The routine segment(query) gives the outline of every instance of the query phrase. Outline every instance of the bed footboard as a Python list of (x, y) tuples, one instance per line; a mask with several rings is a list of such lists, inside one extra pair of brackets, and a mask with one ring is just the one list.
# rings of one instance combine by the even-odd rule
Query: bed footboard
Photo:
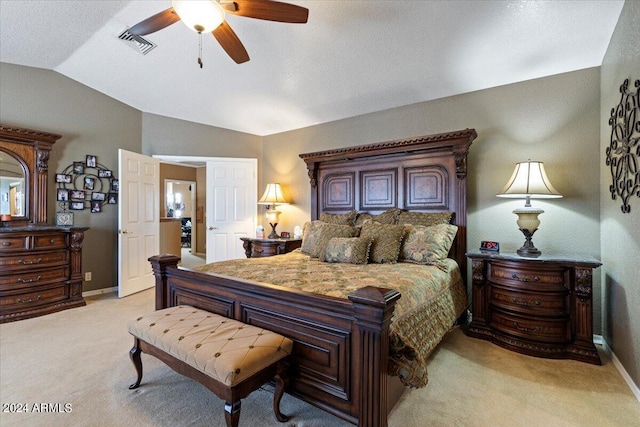
[(387, 427), (388, 401), (388, 379), (389, 329), (395, 304), (400, 297), (398, 292), (386, 288), (366, 287), (351, 294), (348, 300), (312, 294), (282, 287), (186, 269), (177, 267), (180, 258), (172, 255), (158, 255), (150, 258), (156, 281), (156, 310), (182, 304), (186, 304), (271, 330), (294, 340), (289, 392), (309, 403), (359, 426), (376, 427)]

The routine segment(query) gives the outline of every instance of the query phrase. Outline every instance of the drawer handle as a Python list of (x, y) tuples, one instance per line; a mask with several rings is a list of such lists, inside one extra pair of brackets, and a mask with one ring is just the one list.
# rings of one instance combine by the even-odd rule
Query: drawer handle
[(55, 243), (55, 239), (50, 239), (50, 244), (54, 244)]
[(28, 279), (24, 279), (21, 277), (17, 279), (18, 282), (23, 283), (32, 283), (38, 281), (42, 279), (42, 275), (38, 275), (35, 279), (33, 278)]
[(517, 322), (515, 322), (514, 320), (513, 325), (517, 330), (530, 333), (533, 332), (538, 333), (542, 331), (541, 327), (530, 328), (524, 327), (519, 326)]
[(31, 298), (30, 298), (26, 300), (21, 299), (23, 298), (18, 298), (18, 302), (21, 303), (30, 303), (38, 301), (43, 297), (40, 295), (38, 295), (35, 299)]
[(263, 249), (255, 249), (255, 252), (258, 253), (262, 253), (263, 251)]
[[(523, 282), (527, 282), (531, 281), (527, 278), (525, 277), (520, 278), (517, 274), (513, 273), (511, 277), (516, 280)], [(540, 279), (538, 276), (534, 276), (533, 281), (536, 282), (540, 281)]]
[(2, 245), (3, 246), (7, 247), (12, 245), (12, 243), (10, 242), (3, 242)]
[(40, 263), (42, 260), (42, 258), (36, 258), (38, 259), (30, 260), (26, 260), (20, 259), (17, 261), (21, 264), (26, 265), (32, 265)]
[(528, 301), (518, 300), (520, 299), (514, 297), (512, 300), (516, 305), (524, 306), (528, 306), (533, 305), (538, 306), (540, 305), (540, 301), (538, 300), (532, 300)]

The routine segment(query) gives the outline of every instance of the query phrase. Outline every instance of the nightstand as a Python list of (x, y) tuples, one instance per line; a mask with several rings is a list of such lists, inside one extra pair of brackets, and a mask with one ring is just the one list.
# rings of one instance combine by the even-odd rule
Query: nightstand
[(528, 258), (513, 254), (475, 252), (466, 254), (472, 261), (472, 320), (467, 331), (468, 336), (484, 339), (516, 352), (540, 357), (573, 359), (594, 364), (600, 364), (600, 358), (593, 342), (592, 307), (592, 270), (602, 264), (593, 257), (564, 255), (560, 256), (543, 255), (535, 258)]
[(265, 257), (287, 253), (301, 247), (302, 239), (291, 238), (289, 239), (282, 238), (278, 239), (263, 239), (257, 238), (241, 237), (247, 258)]

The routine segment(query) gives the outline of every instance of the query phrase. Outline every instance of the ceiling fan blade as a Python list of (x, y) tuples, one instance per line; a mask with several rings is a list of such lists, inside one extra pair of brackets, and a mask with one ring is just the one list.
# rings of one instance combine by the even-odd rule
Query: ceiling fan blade
[(222, 47), (235, 62), (239, 64), (249, 61), (249, 56), (246, 50), (240, 40), (225, 20), (223, 23), (211, 32)]
[(231, 4), (221, 3), (227, 12), (241, 16), (259, 19), (273, 21), (291, 23), (306, 23), (308, 19), (308, 9), (300, 6), (269, 0), (236, 0)]
[(158, 13), (138, 23), (129, 29), (130, 34), (141, 36), (156, 32), (180, 20), (179, 16), (175, 12), (172, 6), (171, 8)]

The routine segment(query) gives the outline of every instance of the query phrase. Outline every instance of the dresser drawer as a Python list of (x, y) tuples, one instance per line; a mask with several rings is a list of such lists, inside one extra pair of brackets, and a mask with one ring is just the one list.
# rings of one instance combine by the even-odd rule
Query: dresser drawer
[(569, 298), (568, 291), (561, 293), (549, 293), (531, 292), (513, 291), (494, 285), (491, 287), (489, 303), (509, 310), (536, 315), (549, 315), (556, 316), (559, 314), (569, 315)]
[(537, 341), (547, 343), (564, 343), (570, 341), (569, 317), (557, 319), (539, 319), (531, 317), (527, 318), (508, 314), (496, 309), (491, 312), (490, 321), (490, 327), (496, 330), (532, 341)]
[(565, 277), (567, 270), (563, 268), (554, 267), (544, 268), (527, 268), (523, 266), (506, 262), (502, 263), (494, 262), (489, 267), (488, 276), (488, 280), (494, 283), (509, 285), (514, 285), (520, 288), (546, 290), (559, 290), (565, 287), (566, 282)]
[(65, 284), (61, 284), (60, 286), (50, 287), (43, 287), (39, 289), (34, 288), (29, 292), (19, 294), (7, 295), (0, 297), (0, 306), (3, 311), (20, 310), (24, 310), (34, 306), (45, 304), (50, 304), (55, 302), (69, 299), (68, 291), (69, 287)]
[(17, 271), (26, 269), (30, 270), (57, 265), (69, 263), (69, 252), (64, 250), (62, 251), (56, 251), (45, 253), (32, 253), (26, 252), (22, 254), (11, 255), (0, 258), (0, 267), (4, 273), (9, 271), (7, 270), (13, 270)]
[(13, 251), (24, 250), (28, 248), (28, 236), (2, 236), (0, 239), (0, 252), (6, 252)]
[(14, 290), (58, 281), (66, 281), (69, 277), (69, 266), (61, 266), (61, 267), (45, 269), (25, 271), (15, 274), (0, 276), (0, 291)]
[(260, 257), (266, 257), (276, 255), (278, 254), (278, 244), (262, 244), (258, 242), (254, 242), (252, 246), (251, 257), (255, 258)]
[(34, 236), (33, 249), (37, 250), (40, 249), (46, 249), (67, 248), (67, 243), (66, 234), (61, 234), (57, 234), (45, 235), (38, 235)]

